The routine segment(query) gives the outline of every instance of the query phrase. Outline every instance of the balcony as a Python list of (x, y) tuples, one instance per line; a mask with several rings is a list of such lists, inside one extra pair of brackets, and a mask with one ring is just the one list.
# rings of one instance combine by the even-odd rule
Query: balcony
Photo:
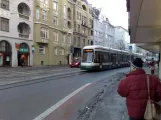
[(49, 42), (49, 40), (45, 38), (40, 38), (42, 39), (37, 39), (36, 42), (42, 44), (48, 44)]
[(82, 26), (88, 27), (88, 26), (86, 21), (82, 21)]
[(29, 38), (29, 35), (24, 35), (26, 34), (19, 33), (19, 37), (22, 38)]
[(19, 17), (24, 19), (29, 20), (29, 16), (31, 15), (31, 11), (29, 6), (25, 3), (20, 3), (18, 6)]
[(19, 22), (18, 28), (19, 36), (20, 38), (24, 38), (28, 39), (29, 37), (29, 33), (30, 35), (31, 30), (30, 26), (24, 22), (20, 23)]
[(27, 16), (23, 14), (19, 14), (19, 17), (25, 19), (29, 20), (29, 16)]

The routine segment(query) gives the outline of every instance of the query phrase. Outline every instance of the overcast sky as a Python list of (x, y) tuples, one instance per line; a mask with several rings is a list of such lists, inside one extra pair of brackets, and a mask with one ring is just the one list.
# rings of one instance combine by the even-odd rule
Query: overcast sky
[(127, 29), (128, 27), (128, 13), (126, 11), (126, 0), (88, 0), (89, 3), (93, 5), (93, 7), (102, 8), (102, 13), (104, 16), (105, 14), (107, 18), (108, 17), (111, 23), (112, 24), (116, 26), (121, 26)]

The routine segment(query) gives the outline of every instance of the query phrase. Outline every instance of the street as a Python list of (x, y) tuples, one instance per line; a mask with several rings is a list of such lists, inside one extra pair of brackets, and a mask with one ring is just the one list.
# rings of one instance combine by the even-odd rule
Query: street
[[(3, 79), (3, 85), (0, 86), (1, 90), (0, 91), (0, 120), (39, 120), (43, 119), (48, 120), (75, 120), (81, 115), (83, 110), (93, 97), (104, 88), (105, 84), (109, 84), (112, 82), (107, 80), (111, 76), (121, 72), (128, 72), (130, 68), (124, 68), (105, 71), (99, 72), (94, 72), (90, 73), (84, 72), (80, 74), (78, 72), (74, 73), (70, 76), (58, 77), (48, 76), (50, 75), (61, 74), (59, 73), (66, 74), (67, 70), (69, 73), (75, 71), (80, 71), (79, 69), (75, 69), (65, 68), (57, 70), (55, 69), (56, 73), (50, 71), (54, 71), (53, 69), (48, 68), (40, 70), (30, 70), (29, 69), (30, 73), (25, 71), (19, 71), (28, 73), (27, 76), (23, 76), (23, 79), (30, 78), (30, 74), (35, 76), (39, 74), (39, 72), (44, 73), (38, 76), (40, 77), (47, 76), (44, 81), (27, 84), (28, 83), (22, 84), (17, 83), (15, 84), (11, 84), (7, 87), (4, 87), (5, 83)], [(10, 78), (13, 74), (8, 73), (8, 78)], [(101, 82), (102, 80), (106, 80), (106, 82)], [(3, 78), (5, 76), (1, 74)], [(36, 80), (31, 80), (34, 81)]]

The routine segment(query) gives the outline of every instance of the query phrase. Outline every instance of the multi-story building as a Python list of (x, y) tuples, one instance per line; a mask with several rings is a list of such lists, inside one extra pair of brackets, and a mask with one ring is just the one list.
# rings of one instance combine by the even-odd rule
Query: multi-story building
[(115, 36), (114, 38), (115, 34), (115, 27), (112, 25), (110, 23), (107, 17), (106, 20), (102, 19), (103, 20), (98, 19), (100, 18), (100, 10), (95, 8), (93, 8), (94, 16), (94, 45), (100, 45), (105, 47), (114, 48), (114, 44), (115, 38), (114, 40)]
[(104, 46), (111, 48), (115, 48), (116, 50), (115, 43), (115, 28), (109, 21), (107, 17), (106, 20), (102, 21), (104, 28), (104, 43), (103, 41)]
[(73, 0), (74, 2), (74, 12), (73, 16), (74, 22), (73, 41), (73, 53), (74, 51), (73, 57), (81, 57), (81, 53), (82, 49), (84, 46), (93, 44), (93, 18), (92, 5), (88, 4), (89, 3), (85, 0)]
[(33, 48), (32, 44), (33, 46), (33, 0), (1, 0), (0, 3), (0, 66), (7, 66), (16, 67), (20, 65), (20, 60), (22, 57), (25, 58), (25, 65), (28, 66), (32, 66), (33, 64), (33, 54), (32, 52)]
[(54, 65), (67, 64), (69, 61), (70, 63), (71, 53), (72, 36), (73, 32), (73, 6), (74, 4), (72, 0), (35, 0), (34, 9), (34, 14), (35, 12), (34, 19), (34, 46), (35, 50), (34, 57), (34, 65)]
[(100, 12), (98, 9), (94, 8), (93, 7), (94, 17), (94, 37), (93, 42), (94, 40), (94, 45), (99, 45), (104, 46), (104, 41), (105, 43), (104, 38), (105, 26), (104, 25), (100, 20), (99, 18)]
[(126, 49), (126, 42), (127, 44), (126, 39), (126, 34), (128, 31), (122, 27), (120, 26), (116, 26), (115, 29), (115, 46), (117, 49), (124, 50)]

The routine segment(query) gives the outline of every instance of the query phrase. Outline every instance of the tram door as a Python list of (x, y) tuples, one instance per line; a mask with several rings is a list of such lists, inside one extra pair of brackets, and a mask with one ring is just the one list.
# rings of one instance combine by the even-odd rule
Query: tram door
[(103, 53), (101, 51), (99, 54), (99, 66), (101, 70), (103, 67)]

